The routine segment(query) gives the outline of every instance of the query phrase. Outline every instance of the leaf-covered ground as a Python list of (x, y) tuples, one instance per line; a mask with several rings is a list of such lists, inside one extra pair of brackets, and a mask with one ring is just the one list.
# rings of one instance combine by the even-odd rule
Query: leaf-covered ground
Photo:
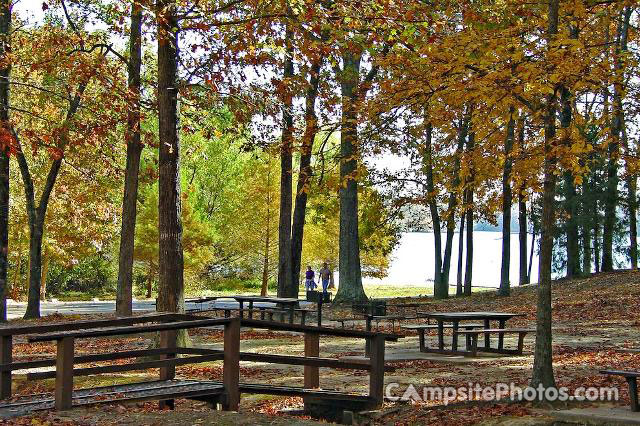
[[(626, 271), (577, 280), (556, 282), (553, 287), (554, 343), (554, 364), (557, 383), (572, 390), (582, 386), (619, 386), (621, 399), (618, 404), (629, 404), (625, 381), (599, 375), (597, 371), (603, 368), (640, 369), (640, 353), (631, 349), (640, 347), (640, 273)], [(314, 420), (287, 412), (302, 407), (302, 399), (247, 395), (242, 398), (240, 414), (211, 411), (203, 402), (178, 401), (176, 411), (161, 411), (155, 403), (104, 406), (61, 413), (50, 412), (9, 420), (10, 425), (67, 424), (226, 424), (312, 424)], [(415, 360), (394, 362), (397, 371), (385, 375), (386, 383), (397, 383), (401, 386), (465, 386), (471, 383), (487, 386), (508, 382), (525, 387), (531, 377), (533, 338), (527, 338), (525, 346), (525, 355), (516, 357), (482, 357), (469, 362), (444, 362), (440, 360)], [(551, 419), (529, 404), (483, 403), (460, 401), (453, 406), (443, 407), (441, 401), (425, 401), (417, 403), (385, 402), (383, 409), (364, 418), (369, 422), (377, 424), (417, 424), (455, 425), (540, 424), (550, 423)], [(536, 286), (514, 288), (511, 297), (501, 299), (492, 293), (482, 292), (467, 298), (454, 298), (444, 301), (423, 300), (422, 311), (509, 311), (527, 314), (509, 325), (535, 326)], [(303, 339), (297, 334), (246, 330), (243, 334), (243, 351), (299, 355), (303, 354)], [(287, 385), (300, 385), (303, 377), (302, 367), (247, 363), (242, 365), (241, 376), (243, 381)], [(366, 392), (369, 377), (363, 372), (321, 369), (321, 387)], [(78, 353), (90, 353), (105, 350), (143, 348), (149, 346), (151, 335), (126, 338), (85, 340), (78, 348)], [(321, 342), (321, 356), (350, 356), (363, 354), (363, 341), (351, 339), (323, 338)], [(76, 388), (137, 381), (157, 377), (157, 369), (143, 372), (77, 379)], [(221, 366), (219, 362), (179, 367), (178, 376), (206, 379), (221, 379)], [(34, 359), (56, 353), (53, 344), (27, 344), (19, 339), (15, 345), (16, 359)], [(200, 330), (190, 335), (194, 345), (206, 347), (222, 347), (222, 333), (218, 330)], [(18, 375), (15, 386), (17, 395), (50, 391), (54, 381), (27, 382)], [(387, 346), (388, 353), (417, 351), (417, 336), (405, 333), (407, 337)], [(337, 311), (326, 313), (327, 318), (347, 314)], [(61, 321), (61, 316), (45, 318), (39, 321)], [(512, 345), (514, 340), (510, 337), (505, 344)], [(399, 299), (396, 303), (409, 300)]]

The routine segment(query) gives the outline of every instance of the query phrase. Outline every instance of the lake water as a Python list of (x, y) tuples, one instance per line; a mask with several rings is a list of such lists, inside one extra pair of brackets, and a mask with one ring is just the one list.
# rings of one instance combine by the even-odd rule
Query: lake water
[[(363, 278), (363, 284), (378, 284), (404, 286), (417, 286), (432, 285), (434, 277), (434, 233), (403, 233), (400, 241), (392, 254), (391, 263), (388, 276), (383, 279)], [(502, 243), (501, 232), (481, 231), (474, 231), (473, 286), (499, 287), (500, 279)], [(517, 285), (519, 281), (519, 243), (518, 234), (511, 234), (511, 256), (510, 281), (512, 285)], [(453, 246), (450, 279), (450, 284), (455, 284), (457, 275), (458, 245), (458, 232), (453, 238)], [(538, 274), (538, 257), (534, 250), (533, 262), (531, 273), (532, 282), (536, 282)], [(528, 251), (530, 251), (531, 237), (529, 234)], [(443, 250), (445, 241), (445, 233), (443, 233)]]

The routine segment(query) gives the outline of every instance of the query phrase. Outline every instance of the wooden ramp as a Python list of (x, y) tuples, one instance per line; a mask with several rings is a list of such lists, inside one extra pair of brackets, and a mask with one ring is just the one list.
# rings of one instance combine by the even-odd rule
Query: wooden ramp
[[(73, 407), (102, 404), (125, 403), (135, 401), (157, 400), (182, 398), (213, 399), (225, 392), (221, 383), (186, 380), (165, 380), (122, 385), (117, 385), (86, 389), (73, 390)], [(0, 418), (4, 418), (27, 414), (32, 411), (54, 409), (54, 398), (52, 394), (35, 394), (21, 397), (15, 397), (10, 401), (0, 401)]]

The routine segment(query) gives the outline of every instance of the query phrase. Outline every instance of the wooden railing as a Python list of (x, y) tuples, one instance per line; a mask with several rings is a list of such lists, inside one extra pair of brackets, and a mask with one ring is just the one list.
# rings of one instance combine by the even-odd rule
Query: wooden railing
[[(354, 399), (367, 402), (369, 407), (377, 407), (383, 402), (384, 367), (384, 349), (386, 340), (396, 341), (399, 336), (365, 331), (339, 329), (235, 318), (207, 318), (168, 314), (115, 320), (18, 327), (0, 329), (1, 342), (9, 342), (0, 365), (0, 388), (5, 389), (4, 399), (11, 395), (11, 372), (15, 370), (55, 366), (55, 371), (36, 372), (27, 374), (29, 380), (55, 378), (55, 408), (62, 411), (73, 406), (73, 377), (156, 368), (160, 368), (160, 380), (174, 380), (176, 366), (197, 363), (223, 360), (223, 378), (220, 384), (223, 389), (222, 405), (224, 410), (237, 410), (241, 392), (297, 395), (305, 397), (305, 404), (313, 398)], [(294, 356), (240, 352), (241, 331), (243, 327), (304, 333), (305, 356)], [(304, 388), (293, 388), (240, 383), (240, 361), (258, 362), (304, 366)], [(76, 339), (139, 334), (157, 331), (160, 335), (159, 348), (75, 356)], [(366, 396), (320, 390), (319, 367), (328, 368), (369, 370), (369, 392)], [(320, 335), (340, 337), (363, 338), (369, 342), (371, 353), (369, 362), (359, 362), (320, 357)], [(57, 341), (56, 359), (11, 362), (11, 336), (25, 333), (34, 334), (28, 338), (28, 342)], [(224, 350), (177, 347), (177, 330), (224, 325)], [(94, 367), (74, 368), (74, 364), (159, 355), (160, 359)], [(171, 394), (160, 402), (172, 405)], [(161, 323), (141, 325), (136, 324), (152, 321)], [(79, 327), (94, 327), (87, 330)]]

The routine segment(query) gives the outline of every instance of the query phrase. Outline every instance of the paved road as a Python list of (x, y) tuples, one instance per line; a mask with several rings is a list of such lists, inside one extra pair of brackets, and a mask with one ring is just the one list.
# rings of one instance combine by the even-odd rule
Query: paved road
[[(115, 301), (80, 301), (78, 302), (45, 302), (41, 303), (41, 312), (42, 316), (56, 313), (65, 314), (78, 314), (107, 313), (115, 311)], [(186, 309), (190, 309), (218, 307), (223, 307), (238, 308), (238, 303), (230, 299), (226, 299), (201, 305), (193, 303), (186, 303)], [(7, 305), (8, 313), (8, 319), (21, 318), (24, 314), (26, 307), (26, 303), (19, 303), (11, 302)], [(142, 312), (155, 311), (155, 302), (146, 300), (144, 301), (133, 301), (133, 312)], [(273, 307), (276, 305), (270, 303), (261, 303), (255, 302), (254, 307), (262, 306)], [(301, 306), (309, 304), (309, 302), (300, 301)]]

